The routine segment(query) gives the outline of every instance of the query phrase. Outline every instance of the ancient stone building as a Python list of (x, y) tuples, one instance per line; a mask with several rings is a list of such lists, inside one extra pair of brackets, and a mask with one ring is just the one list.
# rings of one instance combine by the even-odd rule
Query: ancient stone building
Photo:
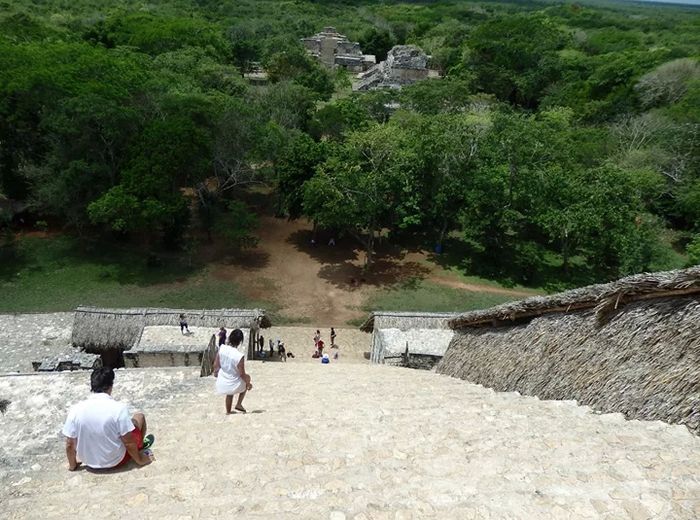
[(359, 43), (350, 41), (346, 36), (339, 33), (332, 27), (326, 27), (324, 30), (310, 37), (301, 40), (308, 52), (328, 68), (341, 67), (353, 72), (363, 72), (377, 63), (374, 55), (364, 55), (361, 50)]
[(413, 45), (397, 45), (390, 50), (386, 60), (376, 65), (365, 72), (359, 75), (359, 82), (355, 85), (354, 90), (372, 90), (382, 88), (398, 88), (431, 77), (439, 77), (438, 73), (428, 68), (429, 57), (419, 48)]

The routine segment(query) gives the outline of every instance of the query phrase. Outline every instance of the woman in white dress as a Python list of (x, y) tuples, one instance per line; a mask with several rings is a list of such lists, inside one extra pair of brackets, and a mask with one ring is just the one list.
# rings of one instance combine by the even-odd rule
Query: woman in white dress
[(235, 329), (230, 334), (227, 345), (221, 345), (214, 362), (214, 374), (216, 378), (216, 390), (218, 394), (226, 396), (225, 401), (226, 413), (231, 414), (232, 403), (234, 395), (238, 394), (238, 398), (235, 410), (245, 413), (246, 411), (242, 404), (247, 391), (252, 389), (251, 376), (245, 372), (245, 355), (239, 351), (237, 347), (243, 342), (244, 337), (241, 329)]

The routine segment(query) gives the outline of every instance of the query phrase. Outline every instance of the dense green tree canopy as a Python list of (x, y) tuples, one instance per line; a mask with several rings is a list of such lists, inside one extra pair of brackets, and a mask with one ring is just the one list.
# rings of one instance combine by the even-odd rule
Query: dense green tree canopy
[[(150, 4), (128, 0), (117, 7), (93, 0), (16, 1), (0, 15), (0, 192), (5, 206), (20, 202), (28, 221), (46, 220), (82, 236), (107, 232), (154, 247), (178, 247), (192, 233), (220, 234), (237, 247), (254, 245), (255, 218), (243, 200), (244, 190), (256, 183), (276, 192), (277, 212), (292, 218), (305, 217), (358, 238), (371, 265), (375, 241), (380, 235), (400, 242), (407, 237), (458, 249), (468, 270), (518, 282), (574, 284), (697, 261), (700, 230), (700, 13), (694, 8), (614, 4), (563, 4), (524, 2), (335, 2), (252, 0), (165, 0)], [(298, 40), (332, 24), (381, 60), (394, 44), (417, 44), (431, 55), (431, 66), (443, 75), (396, 91), (350, 92), (353, 76), (324, 68), (307, 53)], [(269, 75), (267, 84), (251, 83), (246, 74), (260, 63)], [(0, 221), (4, 237), (20, 222), (17, 217), (3, 212)]]

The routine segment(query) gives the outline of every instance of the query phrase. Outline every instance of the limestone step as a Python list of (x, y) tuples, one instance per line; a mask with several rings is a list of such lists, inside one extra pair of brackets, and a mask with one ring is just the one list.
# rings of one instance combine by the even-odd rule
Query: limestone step
[(68, 405), (88, 394), (86, 373), (0, 378), (0, 394), (13, 402), (0, 420), (0, 500), (3, 518), (108, 518), (134, 516), (153, 518), (385, 518), (697, 518), (700, 513), (700, 440), (683, 427), (624, 420), (620, 415), (598, 415), (571, 402), (546, 402), (512, 393), (504, 394), (429, 372), (363, 364), (260, 363), (249, 365), (255, 387), (244, 399), (249, 414), (224, 415), (223, 398), (214, 393), (214, 378), (198, 378), (196, 371), (185, 369), (118, 370), (114, 395), (146, 411), (150, 431), (156, 435), (155, 460), (150, 466), (100, 474), (87, 471), (67, 472), (59, 432)]

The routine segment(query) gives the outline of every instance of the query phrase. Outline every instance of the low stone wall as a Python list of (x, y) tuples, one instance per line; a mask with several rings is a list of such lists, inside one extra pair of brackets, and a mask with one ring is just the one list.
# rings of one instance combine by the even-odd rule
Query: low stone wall
[(73, 313), (26, 313), (24, 314), (0, 314), (0, 373), (29, 373), (34, 371), (33, 364), (59, 357), (70, 357), (78, 351), (71, 346), (71, 334), (73, 318)]
[(407, 360), (405, 355), (394, 357), (385, 358), (384, 364), (391, 366), (395, 366), (421, 370), (431, 370), (441, 361), (442, 356), (431, 355), (427, 354), (413, 354), (409, 353)]
[[(138, 344), (131, 349), (123, 352), (125, 368), (168, 367), (186, 366), (201, 367), (205, 355), (212, 343), (216, 346), (216, 329), (197, 327), (190, 327), (190, 334), (181, 334), (179, 328), (170, 326), (148, 326), (144, 329)], [(250, 329), (242, 329), (244, 336), (244, 342), (240, 348), (245, 353), (251, 333)]]
[(438, 368), (438, 372), (481, 384), (499, 391), (515, 391), (543, 399), (574, 400), (603, 412), (620, 412), (629, 418), (658, 420), (685, 425), (696, 433), (700, 433), (700, 300), (696, 297), (679, 297), (640, 301), (626, 305), (611, 315), (607, 322), (600, 325), (593, 310), (545, 315), (515, 326), (489, 327), (466, 327), (458, 330)]
[(401, 364), (405, 362), (395, 361), (398, 356), (402, 356), (408, 347), (409, 354), (426, 356), (438, 359), (442, 358), (454, 334), (451, 329), (418, 329), (400, 330), (396, 328), (376, 329), (373, 334), (371, 357), (372, 363)]

